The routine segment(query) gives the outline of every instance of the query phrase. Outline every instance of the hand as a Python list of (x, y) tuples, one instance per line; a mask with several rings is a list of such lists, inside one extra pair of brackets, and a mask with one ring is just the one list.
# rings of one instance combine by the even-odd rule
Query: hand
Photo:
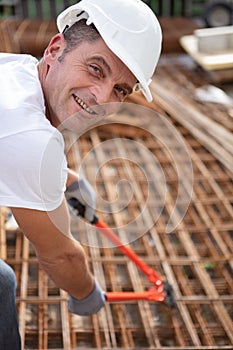
[(85, 208), (84, 217), (90, 222), (92, 222), (94, 218), (96, 206), (96, 193), (93, 188), (87, 180), (83, 177), (68, 186), (66, 191), (65, 194), (67, 201), (71, 198), (76, 198)]
[(69, 312), (77, 314), (82, 316), (86, 316), (97, 313), (105, 304), (106, 299), (105, 294), (100, 287), (97, 281), (95, 281), (95, 285), (93, 291), (85, 298), (79, 300), (71, 296), (69, 297), (68, 302), (68, 308)]

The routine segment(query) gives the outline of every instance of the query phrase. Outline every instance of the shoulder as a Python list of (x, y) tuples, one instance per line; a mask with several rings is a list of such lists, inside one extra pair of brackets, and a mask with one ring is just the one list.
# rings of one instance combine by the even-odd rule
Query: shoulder
[(44, 104), (44, 100), (40, 82), (39, 80), (37, 66), (38, 60), (32, 56), (28, 55), (14, 54), (8, 54), (0, 53), (0, 73), (2, 81), (4, 81), (4, 84), (0, 85), (0, 102), (1, 108), (5, 108), (9, 109), (16, 108), (23, 104), (38, 104), (42, 107)]
[(32, 63), (33, 64), (37, 63), (38, 61), (36, 58), (28, 54), (20, 54), (6, 53), (2, 53), (1, 51), (0, 56), (0, 64), (1, 66), (5, 64), (6, 65), (13, 65), (11, 64), (18, 65), (23, 65)]
[(0, 69), (3, 74), (10, 74), (10, 72), (18, 73), (22, 73), (30, 75), (30, 74), (34, 74), (36, 65), (37, 65), (38, 61), (36, 58), (30, 55), (24, 54), (16, 54), (0, 53)]
[(0, 180), (5, 188), (5, 195), (7, 202), (2, 205), (21, 207), (48, 211), (56, 208), (60, 204), (64, 194), (68, 170), (67, 167), (66, 157), (64, 151), (64, 143), (63, 138), (58, 131), (46, 128), (42, 128), (38, 130), (26, 130), (2, 139), (1, 144), (0, 160), (2, 167), (2, 171), (0, 176)]

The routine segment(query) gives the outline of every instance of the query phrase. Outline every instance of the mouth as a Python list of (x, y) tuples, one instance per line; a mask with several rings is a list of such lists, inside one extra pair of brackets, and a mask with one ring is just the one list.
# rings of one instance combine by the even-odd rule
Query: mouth
[(76, 103), (86, 112), (91, 115), (97, 115), (96, 112), (89, 107), (88, 107), (84, 101), (74, 94), (72, 94), (73, 97)]

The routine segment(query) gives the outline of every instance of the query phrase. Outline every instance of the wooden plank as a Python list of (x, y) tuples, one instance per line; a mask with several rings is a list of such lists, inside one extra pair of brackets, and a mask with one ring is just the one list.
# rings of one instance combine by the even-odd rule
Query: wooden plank
[[(186, 99), (185, 100), (179, 92), (175, 94), (162, 86), (162, 80), (159, 85), (152, 83), (153, 92), (157, 102), (178, 121), (185, 127), (194, 134), (197, 139), (201, 141), (204, 146), (209, 150), (228, 168), (232, 171), (233, 169), (233, 159), (232, 140), (232, 136), (230, 132), (219, 124), (215, 123), (190, 105)], [(226, 143), (225, 140), (225, 135), (226, 137)]]
[(223, 69), (228, 69), (233, 67), (233, 50), (229, 50), (217, 53), (207, 53), (199, 52), (198, 49), (198, 40), (196, 36), (194, 35), (185, 35), (180, 38), (180, 43), (186, 52), (202, 67), (206, 70), (209, 71)]

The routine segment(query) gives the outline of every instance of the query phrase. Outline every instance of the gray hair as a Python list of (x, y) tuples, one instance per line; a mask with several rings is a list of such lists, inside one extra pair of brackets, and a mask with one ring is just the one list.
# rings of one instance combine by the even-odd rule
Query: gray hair
[(63, 33), (65, 41), (66, 41), (66, 47), (63, 52), (61, 56), (57, 59), (61, 62), (64, 58), (65, 55), (69, 52), (73, 50), (80, 44), (85, 41), (90, 42), (90, 43), (95, 41), (99, 39), (100, 35), (96, 28), (93, 24), (89, 25), (86, 24), (86, 20), (84, 19), (75, 23), (70, 27), (66, 29)]

